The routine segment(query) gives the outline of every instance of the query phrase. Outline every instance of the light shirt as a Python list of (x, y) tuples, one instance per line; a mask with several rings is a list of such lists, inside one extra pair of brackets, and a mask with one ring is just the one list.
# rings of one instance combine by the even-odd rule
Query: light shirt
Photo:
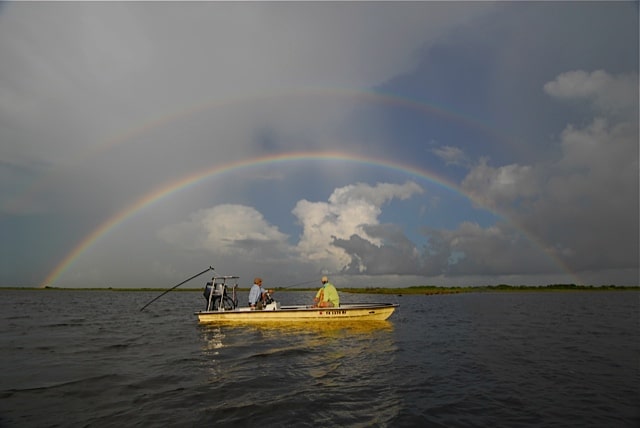
[(334, 307), (339, 307), (339, 296), (337, 290), (334, 285), (328, 282), (323, 285), (323, 287), (317, 292), (316, 297), (321, 299), (321, 301), (329, 301), (333, 303)]
[(262, 287), (256, 284), (253, 284), (250, 290), (248, 299), (249, 305), (256, 304), (261, 298), (261, 296), (263, 292)]

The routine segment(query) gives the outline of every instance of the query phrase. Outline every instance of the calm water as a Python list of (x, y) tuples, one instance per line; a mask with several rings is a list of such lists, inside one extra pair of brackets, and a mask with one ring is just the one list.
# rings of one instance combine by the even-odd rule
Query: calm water
[[(91, 291), (0, 291), (0, 364), (0, 427), (21, 427), (238, 426), (463, 427), (638, 427), (640, 423), (640, 294), (635, 292), (503, 293), (424, 296), (341, 295), (343, 302), (396, 301), (401, 305), (388, 322), (360, 325), (292, 327), (222, 327), (198, 325), (193, 312), (205, 303), (200, 293), (171, 292), (140, 312), (141, 307), (160, 293)], [(277, 294), (282, 304), (309, 303), (312, 292), (281, 292)]]

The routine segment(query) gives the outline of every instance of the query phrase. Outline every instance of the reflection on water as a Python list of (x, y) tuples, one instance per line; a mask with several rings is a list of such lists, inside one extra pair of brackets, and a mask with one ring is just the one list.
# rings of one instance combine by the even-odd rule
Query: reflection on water
[(225, 335), (220, 327), (212, 327), (203, 332), (202, 333), (202, 337), (205, 344), (204, 349), (205, 353), (208, 353), (212, 351), (216, 351), (224, 346), (223, 342)]
[(225, 328), (231, 331), (236, 329), (241, 330), (249, 330), (253, 329), (267, 334), (271, 332), (278, 335), (293, 335), (309, 333), (311, 332), (323, 335), (333, 335), (343, 332), (363, 334), (372, 333), (382, 330), (391, 331), (394, 325), (388, 321), (360, 321), (346, 320), (344, 321), (318, 322), (311, 322), (307, 321), (295, 322), (290, 321), (282, 322), (272, 321), (261, 324), (257, 324), (254, 322), (233, 322), (214, 324), (200, 324), (201, 329), (205, 330), (209, 327), (218, 328)]
[[(271, 322), (260, 325), (253, 323), (232, 323), (219, 325), (205, 324), (199, 324), (200, 333), (204, 344), (203, 349), (207, 355), (213, 351), (217, 351), (229, 344), (224, 341), (229, 336), (234, 338), (233, 343), (241, 345), (244, 338), (259, 337), (264, 341), (272, 340), (281, 342), (292, 341), (295, 347), (308, 346), (325, 346), (328, 339), (353, 339), (356, 334), (358, 339), (350, 343), (351, 347), (362, 342), (366, 338), (374, 338), (389, 337), (393, 330), (393, 324), (388, 321), (345, 321), (343, 322), (320, 323), (298, 322)], [(277, 353), (279, 348), (270, 348), (265, 353), (272, 354)]]
[[(213, 388), (224, 387), (225, 397), (234, 397), (243, 403), (247, 403), (247, 388), (250, 384), (251, 391), (266, 389), (271, 407), (281, 407), (290, 413), (300, 411), (301, 417), (310, 407), (331, 408), (326, 417), (328, 422), (339, 425), (353, 424), (356, 419), (365, 425), (375, 424), (380, 420), (392, 420), (401, 409), (402, 398), (388, 387), (393, 381), (391, 373), (397, 349), (393, 337), (393, 324), (388, 321), (346, 321), (326, 323), (281, 323), (217, 325), (203, 324), (198, 327), (202, 342), (202, 349), (208, 378)], [(384, 400), (370, 401), (382, 393)]]

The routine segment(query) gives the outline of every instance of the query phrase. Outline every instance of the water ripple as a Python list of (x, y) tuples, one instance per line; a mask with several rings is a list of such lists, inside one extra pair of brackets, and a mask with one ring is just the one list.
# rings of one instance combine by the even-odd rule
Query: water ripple
[[(459, 427), (498, 426), (521, 427), (635, 427), (639, 425), (640, 337), (638, 326), (638, 293), (498, 293), (438, 296), (403, 296), (401, 307), (388, 322), (335, 325), (313, 324), (266, 326), (216, 326), (196, 324), (192, 311), (202, 305), (200, 293), (173, 293), (141, 313), (138, 308), (156, 295), (151, 293), (3, 291), (0, 301), (0, 360), (3, 370), (0, 394), (0, 427), (56, 426), (65, 427), (177, 426), (305, 426), (394, 427), (400, 426)], [(285, 299), (299, 299), (300, 294), (283, 292)], [(377, 302), (380, 296), (363, 296)], [(346, 300), (364, 297), (344, 295)], [(25, 316), (25, 307), (35, 310)]]

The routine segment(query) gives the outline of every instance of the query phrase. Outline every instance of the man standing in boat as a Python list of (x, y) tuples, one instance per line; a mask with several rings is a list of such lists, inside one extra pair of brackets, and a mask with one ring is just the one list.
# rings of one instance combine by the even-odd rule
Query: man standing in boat
[(337, 290), (333, 284), (331, 284), (326, 276), (323, 276), (321, 280), (323, 286), (318, 291), (314, 299), (314, 307), (339, 307), (339, 296)]
[(273, 290), (266, 290), (262, 288), (262, 278), (256, 277), (252, 286), (250, 290), (249, 295), (248, 303), (252, 310), (259, 310), (263, 309), (266, 304), (268, 293), (273, 293)]

